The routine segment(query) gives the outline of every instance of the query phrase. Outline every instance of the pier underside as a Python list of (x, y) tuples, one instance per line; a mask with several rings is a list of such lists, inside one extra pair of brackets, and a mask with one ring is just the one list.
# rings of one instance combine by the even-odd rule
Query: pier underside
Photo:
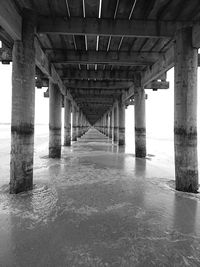
[[(177, 266), (200, 266), (200, 223), (197, 136), (197, 71), (200, 64), (200, 14), (199, 1), (173, 0), (42, 0), (0, 0), (0, 63), (12, 65), (11, 149), (6, 156), (10, 156), (10, 184), (0, 188), (0, 266), (65, 266), (74, 267)], [(166, 166), (159, 167), (150, 163), (146, 143), (146, 103), (148, 99), (147, 91), (168, 90), (167, 72), (174, 67), (174, 160), (175, 182), (169, 182), (169, 177), (165, 172)], [(35, 145), (35, 89), (46, 87), (44, 97), (49, 98), (49, 136), (45, 136), (45, 141), (49, 143), (42, 158), (43, 166), (34, 163)], [(135, 153), (126, 154), (125, 109), (130, 105), (134, 105), (134, 131)], [(64, 121), (62, 117), (62, 108), (64, 108)]]
[(63, 158), (55, 160), (43, 157), (41, 167), (36, 164), (35, 175), (36, 184), (32, 191), (15, 195), (7, 195), (7, 187), (1, 188), (0, 221), (0, 265), (8, 267), (13, 266), (35, 266), (39, 267), (48, 266), (88, 266), (117, 266), (200, 266), (200, 227), (199, 223), (200, 215), (199, 199), (197, 195), (174, 191), (174, 181), (169, 182), (165, 175), (161, 176), (165, 169), (160, 170), (148, 160), (136, 158), (132, 155), (125, 153), (123, 148), (118, 149), (116, 145), (112, 144), (107, 137), (96, 130), (91, 128), (82, 138), (72, 144), (71, 148), (63, 147)]
[(181, 0), (153, 0), (149, 1), (141, 0), (109, 0), (73, 0), (50, 0), (38, 1), (9, 0), (0, 2), (0, 39), (2, 43), (0, 50), (0, 61), (4, 64), (12, 63), (12, 116), (11, 129), (12, 133), (10, 169), (10, 193), (14, 194), (31, 189), (33, 185), (33, 173), (35, 88), (47, 87), (44, 97), (49, 97), (49, 158), (61, 158), (61, 107), (65, 107), (64, 132), (64, 145), (69, 146), (80, 137), (92, 126), (109, 137), (120, 146), (125, 146), (125, 108), (129, 105), (135, 105), (135, 156), (139, 158), (145, 158), (147, 153), (146, 144), (146, 120), (145, 103), (148, 98), (145, 89), (164, 90), (169, 88), (169, 83), (166, 79), (166, 72), (174, 67), (175, 71), (174, 80), (174, 142), (176, 190), (197, 193), (198, 189), (197, 130), (197, 69), (200, 64), (200, 57), (197, 52), (200, 47), (200, 22), (199, 2), (195, 0), (190, 2)]

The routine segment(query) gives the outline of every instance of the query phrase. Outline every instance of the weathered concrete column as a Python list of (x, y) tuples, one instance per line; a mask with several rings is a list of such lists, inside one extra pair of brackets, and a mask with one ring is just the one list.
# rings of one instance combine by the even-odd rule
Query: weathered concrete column
[(104, 113), (103, 120), (103, 133), (105, 136), (106, 132), (106, 115)]
[(192, 28), (185, 28), (177, 32), (175, 48), (175, 80), (174, 123), (175, 166), (176, 189), (182, 191), (193, 192), (197, 192), (198, 188), (198, 170), (197, 147), (197, 77), (198, 55), (198, 50), (192, 47)]
[(32, 189), (33, 183), (33, 163), (34, 141), (34, 124), (35, 102), (35, 58), (34, 41), (35, 19), (35, 14), (31, 11), (25, 10), (23, 14), (22, 27), (22, 41), (15, 41), (13, 49), (13, 61), (12, 84), (12, 109), (11, 132), (11, 150), (10, 173), (10, 193), (18, 193)]
[(104, 123), (104, 133), (107, 137), (107, 114), (103, 115), (105, 116)]
[(83, 117), (83, 134), (85, 134), (86, 130), (86, 120), (84, 115)]
[(112, 138), (112, 112), (110, 112), (109, 117), (109, 138), (113, 139)]
[(117, 141), (118, 143), (119, 137), (119, 114), (118, 103), (117, 101), (114, 111), (114, 141)]
[(125, 145), (125, 107), (124, 103), (121, 102), (123, 101), (119, 101), (119, 145)]
[(76, 108), (74, 104), (72, 104), (72, 141), (76, 141), (77, 139), (76, 127), (77, 125), (76, 126), (77, 120), (77, 113)]
[(100, 129), (101, 134), (102, 132), (102, 126), (103, 128), (102, 123), (102, 117), (100, 120), (100, 127), (99, 125)]
[(109, 115), (107, 112), (106, 117), (106, 136), (109, 136)]
[(135, 75), (135, 88), (134, 92), (135, 110), (135, 156), (140, 158), (145, 157), (146, 157), (146, 123), (145, 104), (145, 92), (143, 88), (141, 86), (141, 80), (140, 75)]
[(49, 157), (52, 158), (60, 158), (61, 156), (61, 115), (62, 99), (60, 91), (57, 85), (49, 81)]
[(80, 138), (81, 137), (81, 133), (80, 130), (81, 132), (80, 121), (80, 110), (78, 110), (77, 113), (77, 121), (76, 125), (77, 125), (76, 129), (77, 133), (76, 131), (77, 138)]
[(80, 128), (79, 132), (80, 138), (82, 136), (83, 132), (83, 119), (82, 112), (80, 112), (80, 121), (79, 125), (80, 123)]
[(111, 123), (112, 121), (111, 125), (112, 123), (112, 141), (114, 141), (114, 108), (113, 106), (112, 110)]
[(64, 117), (64, 146), (70, 146), (71, 144), (71, 102), (65, 95), (64, 100), (64, 106), (65, 110)]

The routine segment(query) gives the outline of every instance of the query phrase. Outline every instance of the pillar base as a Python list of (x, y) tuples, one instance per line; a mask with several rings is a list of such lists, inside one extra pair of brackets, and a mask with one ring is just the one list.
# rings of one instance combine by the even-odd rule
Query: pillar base
[(11, 194), (15, 194), (26, 191), (31, 190), (33, 187), (33, 155), (32, 157), (33, 145), (34, 136), (33, 134), (29, 135), (27, 132), (23, 134), (20, 134), (14, 133), (12, 132), (11, 156), (10, 171), (10, 192)]
[(176, 186), (176, 190), (181, 191), (194, 193), (198, 193), (198, 176), (197, 143), (197, 133), (195, 129), (194, 132), (192, 132), (186, 133), (186, 130), (180, 129), (178, 130), (176, 127), (175, 132), (175, 136), (174, 140), (175, 144), (175, 168)]
[(49, 157), (52, 158), (60, 158), (61, 156), (61, 129), (59, 128), (54, 128), (54, 129), (53, 131), (51, 126), (49, 133), (50, 133), (49, 153)]
[(145, 158), (146, 156), (146, 129), (144, 128), (135, 128), (135, 156), (141, 158)]
[(146, 150), (142, 149), (137, 149), (135, 152), (135, 156), (139, 158), (145, 158), (146, 156)]
[(119, 130), (119, 140), (118, 144), (121, 146), (125, 145), (125, 128), (124, 127), (120, 127)]
[(61, 156), (61, 148), (53, 147), (49, 147), (49, 157), (52, 158), (60, 158)]
[(65, 128), (64, 131), (65, 129), (64, 134), (64, 146), (70, 146), (71, 144), (71, 128), (66, 128), (65, 126)]
[(125, 144), (125, 140), (119, 140), (118, 145), (120, 146), (124, 146)]
[(64, 146), (71, 146), (71, 140), (65, 140), (64, 142)]
[(118, 133), (118, 127), (114, 127), (114, 141), (118, 141), (119, 140)]

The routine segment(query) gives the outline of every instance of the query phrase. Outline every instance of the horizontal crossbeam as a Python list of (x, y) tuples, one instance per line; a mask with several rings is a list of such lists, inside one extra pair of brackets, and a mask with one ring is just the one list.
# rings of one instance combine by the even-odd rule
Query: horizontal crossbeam
[(70, 91), (74, 96), (74, 94), (85, 95), (90, 95), (95, 96), (106, 95), (107, 98), (109, 95), (112, 96), (116, 95), (120, 95), (124, 90), (120, 89), (109, 89), (111, 88), (105, 89), (81, 89), (73, 88), (75, 89), (70, 89)]
[(64, 82), (66, 86), (68, 89), (75, 88), (90, 89), (88, 88), (97, 89), (108, 89), (106, 88), (113, 89), (119, 89), (128, 88), (134, 84), (131, 82), (110, 81), (92, 81), (82, 80), (84, 81), (78, 80), (64, 80)]
[(62, 50), (56, 50), (56, 52), (51, 56), (53, 57), (50, 56), (52, 63), (69, 64), (103, 64), (122, 65), (141, 66), (146, 65), (150, 65), (154, 63), (163, 55), (163, 53), (151, 52), (134, 52), (116, 51), (112, 51), (108, 52), (104, 51), (74, 51), (66, 50), (60, 51)]
[(165, 81), (153, 81), (151, 82), (145, 86), (145, 89), (151, 89), (155, 90), (162, 89), (169, 89), (169, 82)]
[(110, 80), (129, 80), (133, 81), (133, 76), (135, 72), (134, 71), (114, 70), (110, 71), (110, 70), (85, 70), (65, 69), (61, 69), (59, 70), (57, 69), (58, 72), (62, 78), (63, 79), (85, 79)]
[(77, 103), (81, 103), (79, 102), (84, 103), (82, 102), (87, 103), (95, 103), (93, 102), (98, 103), (113, 103), (113, 99), (115, 98), (108, 97), (102, 96), (104, 97), (99, 96), (93, 97), (93, 96), (88, 98), (87, 94), (84, 98), (83, 96), (79, 97), (79, 96), (73, 98), (75, 99)]
[(141, 20), (115, 19), (81, 18), (71, 18), (69, 19), (65, 17), (56, 17), (53, 19), (50, 17), (39, 17), (38, 21), (37, 30), (38, 33), (58, 34), (67, 35), (86, 35), (111, 36), (138, 37), (152, 37), (156, 38), (167, 37), (173, 37), (176, 31), (181, 28), (187, 25), (191, 25), (191, 22), (183, 22), (148, 20)]

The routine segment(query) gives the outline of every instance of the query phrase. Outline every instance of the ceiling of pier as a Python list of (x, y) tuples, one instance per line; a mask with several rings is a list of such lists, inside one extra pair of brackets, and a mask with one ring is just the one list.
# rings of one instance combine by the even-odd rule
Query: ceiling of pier
[[(171, 34), (174, 21), (184, 21), (199, 20), (200, 14), (199, 1), (173, 0), (81, 0), (45, 0), (41, 1), (35, 0), (14, 0), (15, 3), (20, 13), (24, 7), (34, 9), (38, 15), (37, 37), (43, 49), (56, 69), (67, 88), (88, 119), (92, 124), (104, 113), (110, 109), (115, 100), (120, 98), (123, 92), (133, 85), (134, 81), (134, 73), (139, 72), (143, 73), (161, 58), (159, 57), (173, 45), (173, 34)], [(167, 27), (166, 31), (159, 27), (159, 22), (168, 21), (172, 22), (171, 28)], [(135, 34), (128, 28), (131, 23), (136, 25)], [(149, 28), (145, 29), (145, 21)]]

